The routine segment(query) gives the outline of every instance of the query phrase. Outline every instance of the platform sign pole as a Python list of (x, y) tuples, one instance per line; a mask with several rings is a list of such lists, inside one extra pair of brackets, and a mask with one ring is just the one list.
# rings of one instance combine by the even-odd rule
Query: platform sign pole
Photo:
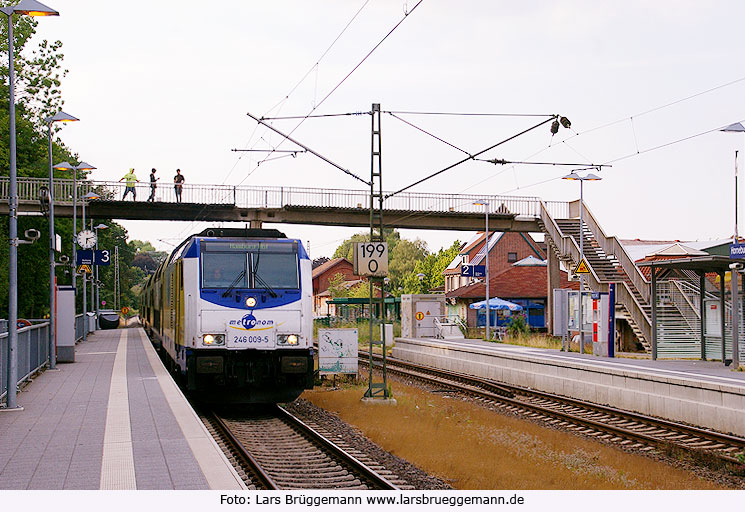
[[(580, 286), (579, 309), (579, 331), (580, 353), (584, 355), (584, 332), (583, 309), (584, 287), (584, 273), (580, 273)], [(584, 208), (583, 197), (583, 180), (580, 180), (580, 256), (580, 260), (584, 262), (584, 258), (583, 213)]]
[(737, 269), (733, 268), (731, 272), (732, 304), (732, 366), (736, 371), (739, 367), (739, 335), (740, 305), (738, 285), (739, 273)]

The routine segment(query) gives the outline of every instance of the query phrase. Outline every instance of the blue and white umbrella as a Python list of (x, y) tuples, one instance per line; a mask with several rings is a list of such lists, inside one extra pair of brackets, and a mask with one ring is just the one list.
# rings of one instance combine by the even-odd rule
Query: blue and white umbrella
[[(517, 304), (501, 299), (497, 297), (493, 297), (489, 299), (489, 310), (499, 310), (522, 311), (523, 307)], [(486, 309), (486, 301), (475, 302), (469, 305), (469, 308), (474, 309)]]

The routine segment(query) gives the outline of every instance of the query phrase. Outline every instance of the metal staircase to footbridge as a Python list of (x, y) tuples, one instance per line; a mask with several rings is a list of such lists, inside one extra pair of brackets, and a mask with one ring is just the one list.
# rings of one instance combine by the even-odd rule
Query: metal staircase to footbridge
[(616, 317), (625, 319), (646, 351), (651, 351), (652, 330), (651, 317), (651, 285), (635, 264), (616, 237), (610, 237), (606, 235), (591, 212), (584, 205), (584, 224), (580, 227), (579, 215), (580, 201), (569, 202), (569, 218), (554, 218), (547, 208), (541, 208), (539, 224), (545, 235), (548, 249), (568, 268), (573, 268), (580, 262), (580, 228), (584, 239), (584, 258), (590, 269), (586, 282), (592, 291), (607, 291), (609, 283), (616, 283)]

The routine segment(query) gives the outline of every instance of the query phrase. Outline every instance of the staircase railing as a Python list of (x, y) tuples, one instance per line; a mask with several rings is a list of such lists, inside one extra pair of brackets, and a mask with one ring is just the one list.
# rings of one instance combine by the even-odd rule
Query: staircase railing
[(632, 319), (642, 332), (645, 340), (651, 344), (652, 336), (652, 325), (651, 321), (633, 293), (625, 282), (619, 282), (616, 287), (616, 303), (622, 304), (631, 316)]
[[(624, 271), (643, 298), (645, 302), (650, 303), (651, 289), (651, 284), (645, 277), (634, 263), (617, 237), (608, 237), (604, 232), (595, 218), (586, 205), (583, 205), (584, 210), (583, 214), (584, 222), (590, 230), (598, 243), (605, 253), (615, 257)], [(570, 212), (578, 210), (576, 204), (580, 201), (575, 201), (570, 204)]]
[[(645, 339), (650, 342), (652, 338), (651, 320), (626, 282), (618, 282), (616, 289), (616, 299), (617, 303), (623, 304), (633, 320), (641, 331)], [(580, 253), (579, 248), (574, 238), (563, 234), (553, 217), (549, 213), (541, 201), (540, 216), (546, 232), (556, 245), (562, 255), (569, 255), (572, 260), (578, 262)], [(590, 267), (592, 278), (590, 288), (597, 290), (602, 289), (597, 275), (592, 268), (591, 263), (587, 262)], [(643, 280), (643, 276), (630, 259), (627, 254), (626, 257)], [(599, 228), (593, 216), (592, 222)], [(606, 239), (603, 231), (599, 230), (600, 234)], [(570, 213), (572, 208), (574, 203), (570, 203)], [(593, 230), (593, 236), (598, 237)], [(622, 247), (616, 240), (617, 246)], [(605, 249), (607, 254), (612, 254)], [(585, 213), (589, 213), (586, 208)]]
[[(678, 280), (672, 280), (669, 295), (672, 302), (683, 318), (691, 331), (695, 331), (700, 328), (700, 310), (694, 304)], [(663, 282), (658, 284), (663, 286), (667, 283)]]
[[(540, 205), (540, 218), (543, 223), (546, 232), (557, 247), (562, 256), (568, 256), (573, 262), (578, 263), (581, 259), (579, 246), (574, 238), (563, 233), (546, 207), (545, 203), (541, 200)], [(590, 271), (589, 276), (591, 276), (589, 287), (594, 290), (601, 290), (602, 288), (599, 278), (589, 262), (587, 262)]]

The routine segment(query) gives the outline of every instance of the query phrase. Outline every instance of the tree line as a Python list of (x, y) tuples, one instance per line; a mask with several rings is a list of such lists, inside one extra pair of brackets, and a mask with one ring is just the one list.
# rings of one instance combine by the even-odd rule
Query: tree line
[[(30, 16), (13, 16), (16, 112), (17, 174), (19, 178), (27, 177), (48, 178), (48, 139), (46, 119), (62, 109), (64, 104), (60, 82), (67, 72), (63, 67), (62, 42), (44, 40), (33, 46), (32, 41), (37, 22)], [(49, 315), (49, 262), (48, 247), (49, 219), (44, 216), (23, 216), (18, 218), (18, 232), (22, 235), (26, 229), (37, 229), (43, 236), (35, 243), (18, 246), (18, 318), (41, 318)], [(110, 249), (113, 259), (114, 247), (119, 246), (121, 305), (137, 306), (137, 287), (147, 275), (147, 270), (133, 265), (133, 261), (142, 249), (142, 243), (127, 242), (127, 229), (109, 219), (95, 218), (92, 225), (105, 224), (108, 229), (99, 229), (99, 249)], [(9, 75), (8, 60), (0, 62), (0, 111), (0, 175), (9, 177)], [(8, 318), (9, 275), (9, 226), (6, 218), (0, 225), (0, 317)], [(62, 251), (56, 256), (67, 255), (73, 265), (73, 226), (72, 219), (55, 217), (55, 230), (62, 240)], [(78, 154), (64, 144), (59, 137), (60, 126), (52, 124), (52, 162), (79, 162)], [(114, 303), (114, 262), (111, 266), (99, 266), (99, 279), (103, 284), (100, 290), (100, 298), (110, 305)], [(71, 285), (74, 269), (72, 265), (56, 266), (57, 283), (61, 285)], [(8, 56), (8, 40), (7, 27), (4, 16), (0, 28), (0, 52)], [(72, 171), (54, 171), (54, 177), (72, 179)], [(82, 293), (77, 293), (78, 312), (82, 312)], [(78, 171), (78, 180), (87, 180), (87, 172)], [(0, 0), (3, 8), (17, 0)], [(78, 232), (83, 228), (79, 218)]]
[[(389, 262), (389, 281), (386, 285), (386, 293), (393, 295), (427, 293), (444, 285), (444, 277), (442, 273), (458, 254), (462, 244), (457, 239), (449, 248), (442, 248), (436, 252), (430, 252), (425, 241), (420, 239), (410, 240), (401, 237), (400, 233), (394, 229), (384, 229), (385, 240), (388, 244)], [(369, 297), (369, 286), (365, 281), (349, 288), (345, 283), (343, 275), (338, 274), (329, 281), (331, 297)], [(342, 257), (352, 262), (355, 243), (369, 241), (369, 233), (358, 233), (343, 241), (338, 247), (332, 257), (337, 258)], [(315, 259), (314, 267), (323, 262)]]

